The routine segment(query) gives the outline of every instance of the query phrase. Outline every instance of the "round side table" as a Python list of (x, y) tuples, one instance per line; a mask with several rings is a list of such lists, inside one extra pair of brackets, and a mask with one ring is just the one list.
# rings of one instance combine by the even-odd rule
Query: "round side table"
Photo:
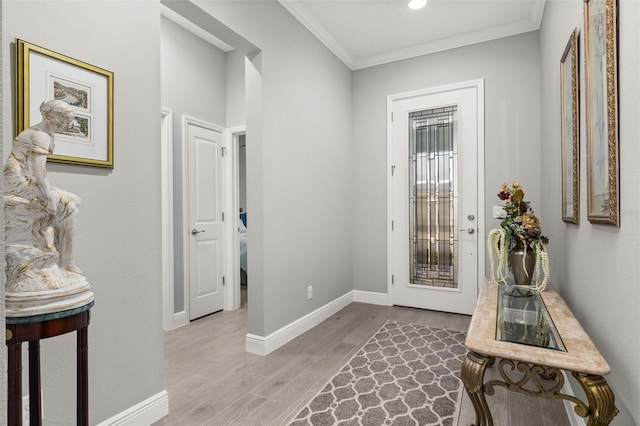
[(29, 353), (29, 392), (30, 426), (41, 425), (42, 421), (41, 404), (40, 351), (40, 340), (65, 334), (77, 330), (77, 401), (76, 405), (77, 425), (88, 426), (88, 327), (90, 320), (90, 309), (95, 305), (92, 301), (86, 305), (66, 311), (23, 317), (6, 317), (6, 344), (8, 348), (8, 405), (7, 410), (9, 426), (21, 426), (22, 420), (22, 343), (28, 341)]

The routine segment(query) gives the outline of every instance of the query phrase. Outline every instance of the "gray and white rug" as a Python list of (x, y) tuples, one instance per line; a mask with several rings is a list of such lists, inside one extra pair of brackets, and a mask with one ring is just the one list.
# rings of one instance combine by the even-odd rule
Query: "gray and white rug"
[(356, 425), (453, 425), (457, 404), (461, 397), (460, 369), (467, 350), (464, 344), (466, 333), (392, 321), (388, 321), (350, 360), (291, 422), (290, 426), (312, 425), (316, 426), (341, 425), (347, 426)]

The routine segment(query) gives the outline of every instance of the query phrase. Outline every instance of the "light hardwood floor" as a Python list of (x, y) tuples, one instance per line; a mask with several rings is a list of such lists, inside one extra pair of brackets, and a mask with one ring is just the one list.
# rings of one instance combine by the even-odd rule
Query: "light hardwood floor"
[[(170, 414), (154, 425), (286, 425), (297, 413), (381, 326), (388, 319), (466, 332), (470, 320), (468, 316), (400, 307), (392, 307), (353, 303), (328, 319), (266, 357), (246, 353), (244, 349), (247, 330), (247, 310), (221, 312), (196, 320), (185, 326), (165, 333), (165, 384), (169, 394)], [(496, 426), (547, 425), (564, 426), (569, 424), (561, 402), (531, 398), (499, 388), (489, 400)], [(459, 425), (469, 425), (474, 419), (472, 406), (465, 394), (462, 405)], [(487, 376), (497, 373), (488, 370)]]

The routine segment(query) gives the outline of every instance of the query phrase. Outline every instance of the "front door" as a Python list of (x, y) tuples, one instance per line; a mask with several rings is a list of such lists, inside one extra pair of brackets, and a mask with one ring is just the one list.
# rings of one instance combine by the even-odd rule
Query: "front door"
[(391, 244), (391, 298), (392, 304), (457, 313), (471, 314), (475, 307), (479, 279), (478, 256), (480, 240), (478, 233), (478, 189), (483, 180), (478, 174), (479, 108), (478, 87), (472, 86), (393, 101), (391, 204), (392, 219)]
[(191, 320), (223, 309), (224, 298), (223, 285), (223, 224), (222, 199), (222, 133), (193, 123), (187, 123), (188, 174), (188, 219), (189, 227), (187, 231), (189, 240), (188, 250), (189, 286), (189, 315)]

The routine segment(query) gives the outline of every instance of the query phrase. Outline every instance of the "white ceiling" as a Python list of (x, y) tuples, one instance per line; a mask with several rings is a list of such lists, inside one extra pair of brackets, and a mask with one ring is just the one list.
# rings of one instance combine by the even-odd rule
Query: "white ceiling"
[(429, 0), (425, 8), (418, 10), (408, 9), (408, 0), (279, 0), (281, 4), (348, 66), (354, 70), (517, 34), (539, 29), (546, 0)]

